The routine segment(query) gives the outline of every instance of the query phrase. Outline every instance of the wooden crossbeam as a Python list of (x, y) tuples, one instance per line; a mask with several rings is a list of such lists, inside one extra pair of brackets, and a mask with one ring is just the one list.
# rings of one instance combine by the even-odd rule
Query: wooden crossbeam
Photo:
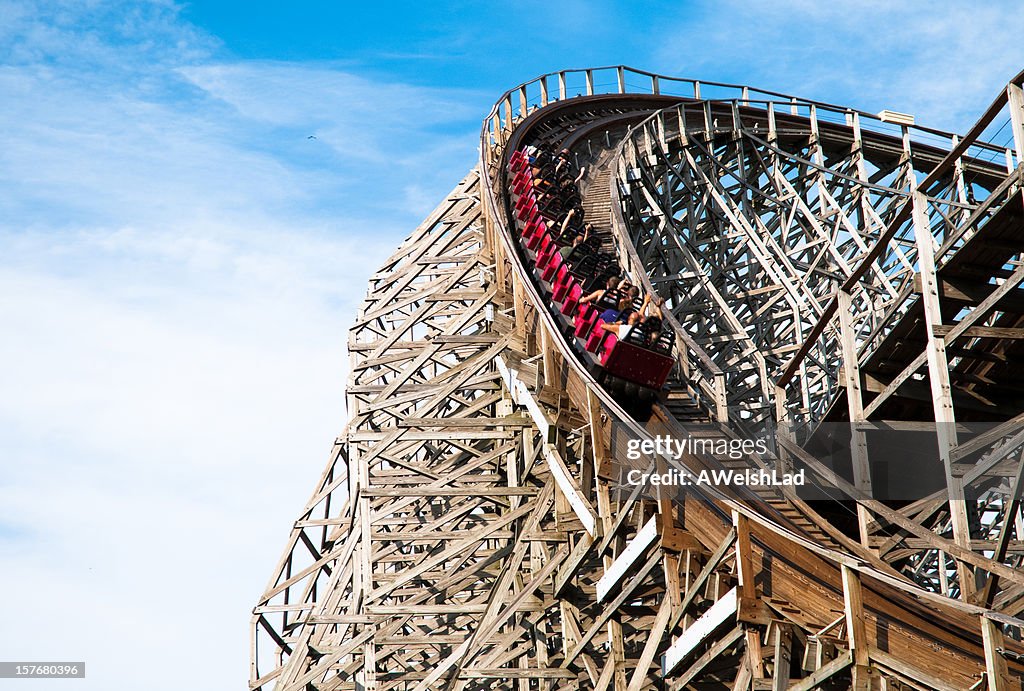
[(662, 662), (662, 671), (664, 676), (673, 671), (678, 664), (707, 639), (714, 634), (717, 629), (736, 615), (738, 610), (739, 596), (737, 588), (733, 588), (717, 600), (707, 611), (691, 624), (663, 655)]

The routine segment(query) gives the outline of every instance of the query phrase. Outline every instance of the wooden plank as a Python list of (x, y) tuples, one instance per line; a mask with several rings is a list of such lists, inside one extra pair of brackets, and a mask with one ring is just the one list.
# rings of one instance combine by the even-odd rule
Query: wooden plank
[[(971, 338), (982, 338), (1005, 339), (1017, 340), (1024, 339), (1024, 328), (1014, 328), (979, 326), (972, 326), (960, 331), (959, 336)], [(935, 325), (932, 329), (934, 334), (939, 337), (944, 337), (949, 335), (955, 327), (955, 325)]]
[(518, 415), (512, 415), (503, 417), (485, 417), (481, 416), (465, 417), (441, 417), (427, 418), (409, 417), (398, 422), (397, 426), (410, 428), (437, 427), (464, 429), (475, 429), (485, 427), (528, 427), (534, 424), (532, 420)]
[(548, 464), (550, 471), (562, 493), (590, 536), (596, 536), (598, 531), (597, 526), (597, 513), (585, 497), (562, 460), (555, 447), (551, 444), (543, 444), (543, 453)]
[(828, 663), (822, 666), (809, 676), (805, 678), (794, 682), (788, 687), (788, 691), (809, 691), (844, 670), (852, 664), (853, 660), (853, 656), (852, 652), (847, 651)]
[(658, 612), (647, 634), (644, 647), (638, 660), (628, 687), (627, 691), (639, 691), (647, 684), (647, 672), (656, 654), (667, 627), (672, 610), (672, 602), (668, 596), (664, 596)]
[(575, 679), (578, 675), (574, 672), (559, 668), (547, 668), (543, 669), (529, 668), (524, 669), (506, 668), (485, 669), (475, 668), (468, 668), (459, 671), (458, 677), (462, 679), (486, 679), (490, 678), (499, 679)]
[[(1009, 691), (1011, 682), (1009, 678), (1006, 661), (1001, 652), (1003, 645), (1003, 635), (998, 623), (989, 618), (981, 616), (981, 624), (988, 691)], [(1019, 687), (1019, 683), (1013, 685)]]
[(638, 559), (645, 553), (647, 549), (657, 538), (657, 516), (652, 516), (605, 572), (601, 579), (596, 583), (597, 601), (602, 602)]
[(663, 655), (662, 660), (662, 667), (663, 675), (667, 675), (696, 648), (708, 639), (721, 626), (736, 615), (738, 606), (738, 590), (734, 587), (713, 604), (704, 614), (691, 624)]
[(844, 610), (849, 646), (854, 655), (854, 665), (859, 666), (867, 665), (869, 660), (869, 649), (864, 619), (863, 598), (859, 576), (854, 570), (844, 564), (841, 569), (844, 603)]
[(872, 661), (878, 665), (892, 670), (905, 677), (919, 682), (936, 691), (963, 691), (963, 688), (949, 682), (950, 681), (925, 672), (915, 663), (920, 661), (903, 660), (875, 648), (871, 653)]
[(565, 657), (563, 667), (571, 664), (589, 642), (608, 621), (620, 606), (625, 602), (636, 587), (653, 569), (660, 559), (660, 555), (654, 554), (648, 561), (630, 580), (622, 589), (616, 599), (604, 609), (587, 630), (583, 637), (570, 651)]
[[(678, 689), (683, 688), (699, 674), (703, 671), (706, 666), (721, 655), (744, 636), (742, 626), (737, 626), (715, 643), (703, 654), (684, 672), (677, 678), (673, 680), (672, 688)], [(663, 676), (667, 676), (668, 672), (664, 667), (663, 662), (662, 671)]]
[(533, 496), (539, 494), (539, 487), (505, 487), (480, 483), (478, 487), (365, 487), (360, 491), (364, 497), (478, 497), (485, 498), (489, 496)]

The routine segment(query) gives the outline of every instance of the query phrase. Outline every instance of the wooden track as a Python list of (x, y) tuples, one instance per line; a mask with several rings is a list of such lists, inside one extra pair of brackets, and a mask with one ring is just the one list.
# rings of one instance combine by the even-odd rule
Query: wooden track
[[(656, 253), (671, 226), (632, 226), (630, 201), (617, 199), (620, 190), (638, 193), (636, 172), (654, 181), (690, 157), (690, 171), (713, 170), (692, 153), (700, 147), (715, 153), (733, 134), (759, 139), (770, 118), (763, 100), (780, 99), (795, 112), (787, 115), (785, 135), (771, 140), (781, 153), (819, 132), (823, 165), (857, 137), (845, 124), (818, 127), (815, 113), (828, 107), (737, 87), (735, 107), (701, 100), (701, 83), (677, 82), (693, 90), (684, 98), (666, 95), (672, 80), (622, 68), (554, 74), (508, 92), (485, 121), (481, 161), (375, 274), (350, 335), (349, 421), (253, 613), (250, 689), (616, 689), (1017, 689), (1024, 672), (1018, 620), (991, 605), (1024, 590), (1024, 574), (1011, 559), (944, 536), (932, 513), (889, 507), (838, 477), (869, 534), (845, 533), (799, 498), (778, 489), (690, 488), (684, 492), (622, 484), (629, 441), (669, 435), (741, 438), (757, 418), (778, 424), (779, 448), (771, 463), (812, 464), (795, 435), (788, 438), (786, 371), (795, 387), (833, 383), (814, 390), (828, 410), (849, 398), (834, 372), (808, 373), (769, 351), (730, 295), (711, 318), (689, 311), (676, 291), (688, 271), (681, 256)], [(584, 207), (634, 276), (672, 299), (680, 365), (666, 403), (637, 418), (600, 387), (562, 332), (541, 284), (531, 275), (517, 244), (505, 173), (511, 150), (533, 142), (570, 147), (591, 170)], [(754, 377), (771, 377), (776, 404), (726, 387), (728, 359), (743, 349), (715, 348), (713, 321), (742, 326)], [(891, 556), (916, 540), (916, 553), (940, 552), (959, 570), (953, 579), (977, 578), (983, 597), (920, 586), (907, 566), (915, 560)], [(880, 170), (914, 136), (933, 137), (912, 162), (923, 170), (941, 170), (947, 155), (927, 129), (888, 134), (881, 127), (858, 140)], [(872, 357), (885, 359), (918, 308), (891, 300), (885, 337), (865, 341), (859, 360), (870, 377)], [(691, 471), (744, 466), (764, 460), (686, 455), (679, 459), (647, 456), (637, 466), (654, 469), (677, 462)], [(1007, 176), (974, 157), (958, 165), (995, 190)], [(674, 136), (664, 117), (682, 104), (708, 115), (699, 127), (677, 117)], [(898, 219), (900, 195), (876, 202), (883, 219)], [(648, 79), (653, 94), (630, 94), (630, 79)], [(861, 247), (846, 258), (851, 274), (870, 254)], [(618, 94), (595, 95), (602, 74), (614, 81)], [(1019, 78), (1007, 88), (1009, 106), (1021, 108)], [(779, 325), (775, 345), (800, 344)], [(1010, 525), (1020, 506), (1005, 503), (1003, 525)], [(748, 121), (720, 121), (742, 106)], [(823, 283), (813, 298), (824, 305), (831, 297)], [(885, 243), (884, 224), (864, 239)], [(802, 171), (825, 189), (824, 172)], [(579, 78), (585, 97), (566, 98)], [(717, 208), (732, 212), (726, 187)], [(997, 444), (1016, 432), (1008, 428), (988, 441)], [(818, 290), (808, 279), (797, 290)]]

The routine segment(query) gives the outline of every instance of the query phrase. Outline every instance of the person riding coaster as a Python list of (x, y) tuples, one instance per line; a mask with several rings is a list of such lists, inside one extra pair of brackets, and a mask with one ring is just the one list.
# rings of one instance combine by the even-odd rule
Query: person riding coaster
[(615, 333), (619, 340), (625, 340), (635, 328), (640, 327), (642, 346), (649, 347), (658, 341), (662, 327), (663, 315), (661, 308), (664, 302), (663, 298), (658, 297), (656, 302), (652, 302), (650, 292), (645, 297), (640, 310), (629, 313), (625, 321), (614, 321), (610, 323), (606, 322), (600, 325), (603, 330)]

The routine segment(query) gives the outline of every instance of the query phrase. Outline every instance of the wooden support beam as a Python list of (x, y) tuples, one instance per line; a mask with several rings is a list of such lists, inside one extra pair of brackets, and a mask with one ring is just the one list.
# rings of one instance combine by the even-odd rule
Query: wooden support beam
[(586, 557), (594, 543), (594, 538), (588, 533), (579, 537), (575, 546), (569, 556), (559, 569), (554, 580), (554, 595), (559, 595), (565, 587), (573, 578), (577, 576), (577, 569)]
[[(1024, 339), (1024, 328), (1014, 328), (979, 326), (973, 326), (959, 331), (959, 337), (974, 338), (999, 339), (1017, 340)], [(935, 336), (941, 337), (945, 337), (952, 333), (954, 326), (946, 325), (936, 325), (932, 329)]]
[[(736, 535), (735, 548), (739, 594), (738, 617), (743, 623), (767, 625), (769, 618), (767, 608), (757, 595), (755, 581), (749, 519), (735, 509), (732, 514), (734, 531)], [(760, 649), (760, 642), (749, 639), (752, 634), (748, 630), (748, 650)], [(751, 669), (755, 679), (760, 677), (755, 669)]]
[[(933, 353), (934, 349), (941, 346), (944, 352), (946, 344), (954, 342), (958, 337), (971, 328), (974, 323), (986, 315), (1011, 291), (1024, 280), (1024, 266), (1019, 267), (1000, 285), (991, 290), (987, 297), (981, 300), (975, 309), (957, 324), (950, 326), (941, 324), (941, 311), (938, 306), (938, 279), (934, 267), (934, 260), (929, 253), (922, 265), (922, 273), (915, 274), (923, 292), (925, 284), (924, 266), (930, 267), (927, 276), (928, 295), (922, 294), (922, 303), (925, 307), (926, 322), (929, 326), (928, 345), (925, 351), (920, 354), (895, 377), (863, 411), (865, 417), (869, 417), (915, 373), (927, 362), (932, 367), (930, 358), (939, 357)], [(926, 230), (921, 234), (928, 237), (922, 239), (922, 244), (931, 248), (930, 232)]]
[[(852, 324), (852, 296), (844, 290), (838, 292), (838, 308), (843, 368), (851, 430), (851, 459), (854, 483), (856, 487), (867, 495), (871, 495), (872, 483), (866, 435), (857, 425), (865, 420), (856, 339)], [(869, 530), (870, 516), (865, 508), (858, 504), (856, 508), (860, 542), (869, 547)]]
[[(1012, 532), (1016, 529), (1021, 505), (1021, 494), (1024, 487), (1024, 453), (1022, 451), (1015, 476), (1011, 485), (1010, 494), (1004, 502), (1002, 521), (995, 551), (992, 558), (996, 561), (1002, 562), (1006, 556)], [(999, 574), (990, 574), (978, 596), (978, 600), (984, 607), (991, 607), (998, 587)]]
[(597, 514), (566, 466), (555, 446), (551, 444), (544, 444), (543, 453), (548, 464), (549, 469), (556, 482), (561, 493), (566, 499), (590, 536), (596, 537), (599, 531)]
[(785, 624), (773, 623), (774, 628), (773, 653), (773, 667), (771, 691), (787, 691), (790, 683), (792, 647), (792, 638), (791, 626)]
[[(957, 442), (954, 411), (944, 339), (935, 333), (935, 327), (942, 325), (934, 256), (935, 248), (927, 213), (928, 201), (923, 193), (914, 191), (912, 205), (912, 218), (922, 285), (921, 301), (928, 330), (928, 341), (926, 350), (929, 378), (933, 396), (933, 407), (938, 443), (939, 457), (945, 469), (950, 511), (954, 540), (958, 546), (969, 549), (970, 530), (962, 479), (953, 472), (951, 453)], [(964, 561), (957, 561), (958, 580), (962, 599), (969, 601), (975, 591), (974, 574)]]
[(526, 384), (520, 379), (516, 370), (508, 365), (503, 357), (499, 356), (494, 360), (501, 377), (516, 403), (525, 407), (533, 420), (536, 427), (540, 430), (542, 437), (547, 444), (556, 442), (557, 429), (544, 412), (539, 403), (533, 395)]
[(672, 603), (670, 597), (663, 597), (660, 607), (652, 625), (632, 676), (627, 691), (639, 691), (648, 684), (647, 672), (656, 654), (666, 630), (672, 610)]
[(674, 614), (670, 626), (671, 630), (675, 628), (683, 617), (685, 612), (694, 601), (697, 596), (703, 589), (705, 585), (733, 546), (736, 538), (736, 531), (734, 526), (708, 560), (697, 577), (688, 587), (685, 595), (678, 609)]
[(577, 645), (566, 656), (562, 666), (570, 665), (590, 641), (615, 613), (618, 608), (625, 602), (633, 591), (654, 568), (660, 559), (660, 555), (654, 554), (647, 562), (622, 588), (615, 600), (606, 607), (589, 628)]
[(1001, 654), (1001, 650), (1004, 644), (1002, 631), (998, 623), (990, 618), (981, 616), (981, 629), (984, 648), (986, 676), (988, 691), (1008, 691), (1018, 685), (1011, 686), (1006, 660)]
[(662, 662), (663, 675), (670, 673), (696, 648), (710, 637), (725, 623), (736, 616), (739, 599), (738, 589), (734, 587), (714, 603), (704, 614), (691, 624), (663, 655)]
[(655, 541), (657, 537), (657, 516), (652, 516), (642, 528), (627, 545), (596, 584), (597, 598), (598, 602), (604, 601), (614, 587)]
[(844, 611), (849, 649), (853, 654), (853, 666), (851, 674), (851, 688), (855, 691), (870, 691), (870, 650), (865, 625), (862, 589), (859, 574), (845, 564), (841, 567), (844, 603)]
[[(679, 674), (677, 678), (673, 679), (673, 688), (683, 688), (698, 675), (713, 661), (724, 653), (741, 639), (743, 635), (743, 627), (737, 626), (718, 640), (704, 653), (699, 657), (683, 672)], [(663, 676), (667, 676), (671, 670), (666, 670), (663, 657), (662, 670)]]
[[(938, 283), (940, 298), (944, 301), (957, 302), (969, 305), (978, 305), (988, 297), (997, 286), (986, 281), (953, 277), (946, 278), (939, 276)], [(1000, 309), (1007, 310), (1013, 312), (1024, 313), (1024, 289), (1015, 289), (1011, 288), (1002, 295), (995, 304)], [(915, 292), (920, 293), (921, 287), (920, 274), (915, 274), (914, 285)]]
[(814, 671), (811, 675), (792, 684), (788, 687), (788, 691), (810, 691), (844, 670), (852, 664), (853, 660), (853, 653), (848, 651)]

